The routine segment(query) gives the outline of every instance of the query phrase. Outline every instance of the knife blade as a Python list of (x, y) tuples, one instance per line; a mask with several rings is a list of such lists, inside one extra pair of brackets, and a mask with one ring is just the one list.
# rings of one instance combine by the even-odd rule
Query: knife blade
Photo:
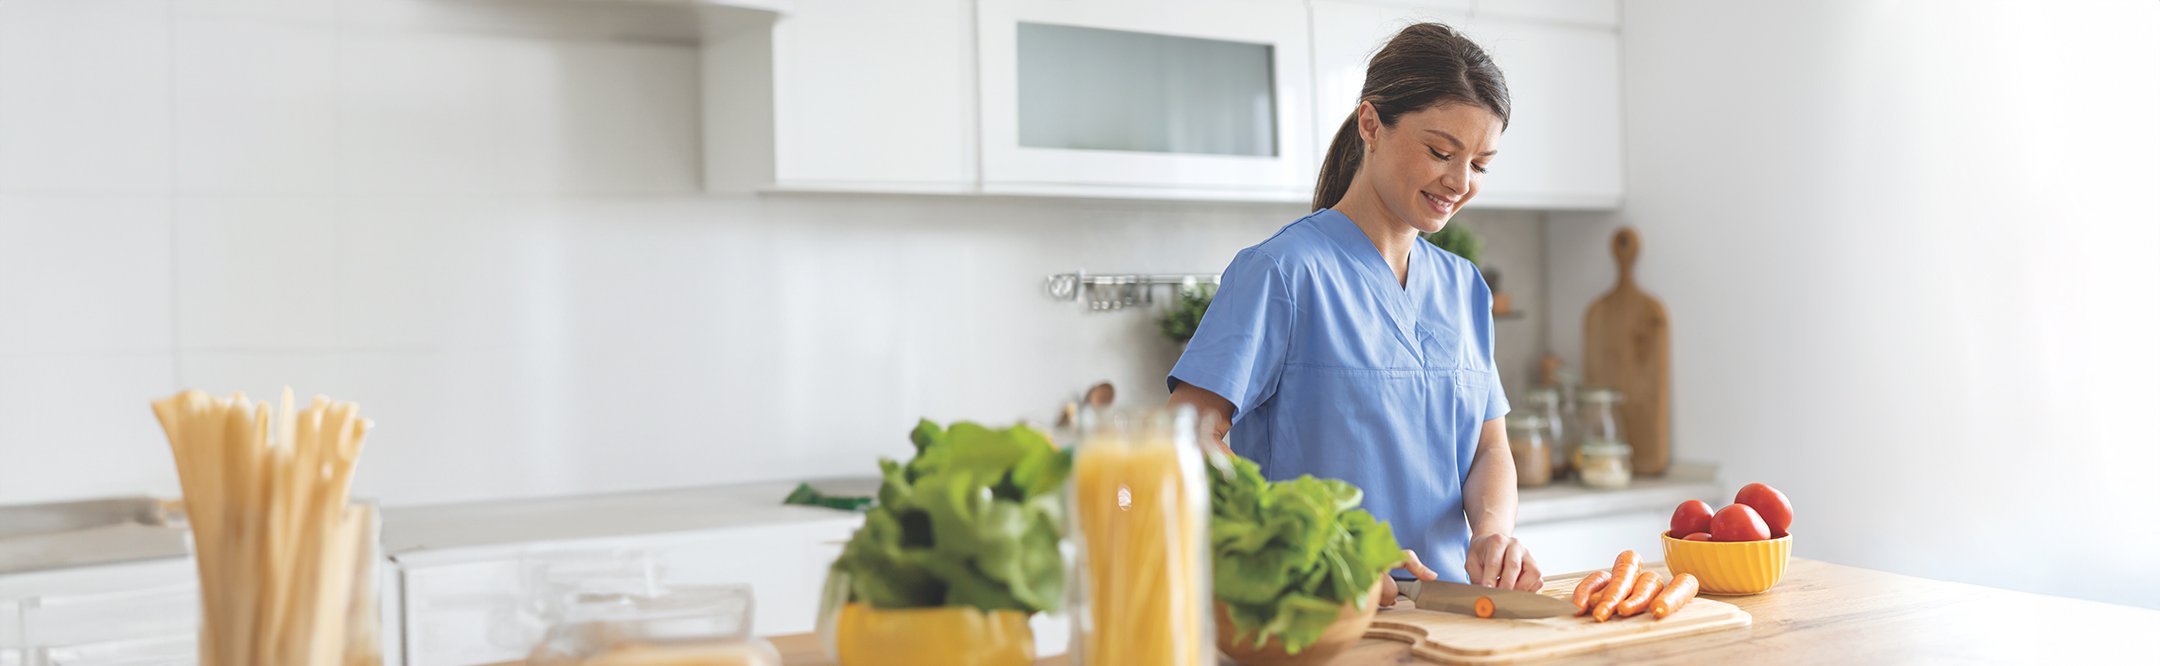
[[(1571, 601), (1529, 592), (1509, 590), (1444, 581), (1406, 581), (1398, 583), (1419, 609), (1457, 613), (1481, 617), (1508, 619), (1531, 619), (1570, 615), (1578, 611)], [(1479, 612), (1479, 602), (1482, 598), (1489, 605), (1484, 613)]]

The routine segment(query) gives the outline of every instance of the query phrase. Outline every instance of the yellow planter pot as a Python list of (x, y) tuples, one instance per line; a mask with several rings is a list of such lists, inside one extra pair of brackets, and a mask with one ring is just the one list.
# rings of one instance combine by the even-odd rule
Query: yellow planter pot
[(948, 607), (901, 609), (877, 609), (861, 603), (848, 603), (840, 611), (837, 629), (836, 652), (842, 666), (910, 666), (926, 664), (957, 666), (1024, 666), (1034, 661), (1034, 643), (1026, 612), (1006, 610), (986, 613), (973, 607)]

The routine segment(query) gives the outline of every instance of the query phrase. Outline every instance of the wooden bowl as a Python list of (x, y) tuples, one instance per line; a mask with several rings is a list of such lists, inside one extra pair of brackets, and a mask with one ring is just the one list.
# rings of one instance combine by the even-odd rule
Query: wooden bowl
[(1228, 616), (1226, 606), (1219, 601), (1214, 605), (1218, 649), (1226, 656), (1243, 666), (1316, 666), (1326, 663), (1358, 642), (1363, 636), (1376, 615), (1382, 581), (1376, 580), (1361, 610), (1356, 602), (1345, 603), (1337, 617), (1316, 642), (1294, 655), (1287, 654), (1279, 636), (1271, 637), (1266, 644), (1256, 648), (1249, 643), (1236, 641), (1235, 628)]

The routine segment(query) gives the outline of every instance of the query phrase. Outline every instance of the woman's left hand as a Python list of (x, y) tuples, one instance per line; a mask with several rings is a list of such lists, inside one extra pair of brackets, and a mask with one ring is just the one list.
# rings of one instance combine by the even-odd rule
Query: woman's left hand
[[(1402, 552), (1405, 559), (1399, 565), (1422, 581), (1438, 580), (1438, 573), (1423, 565), (1414, 551), (1405, 548)], [(1383, 573), (1381, 577), (1382, 587), (1379, 607), (1391, 607), (1401, 593), (1397, 584), (1389, 573)]]
[(1473, 584), (1499, 588), (1535, 592), (1543, 587), (1542, 573), (1525, 547), (1519, 540), (1503, 534), (1490, 533), (1474, 537), (1468, 550), (1465, 566), (1469, 581)]

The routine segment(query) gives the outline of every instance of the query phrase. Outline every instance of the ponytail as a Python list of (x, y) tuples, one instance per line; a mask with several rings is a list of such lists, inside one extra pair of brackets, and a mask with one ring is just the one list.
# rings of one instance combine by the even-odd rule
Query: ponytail
[(1324, 157), (1315, 188), (1312, 203), (1312, 211), (1333, 207), (1346, 195), (1351, 181), (1361, 164), (1364, 146), (1358, 127), (1359, 111), (1354, 108), (1332, 140)]

